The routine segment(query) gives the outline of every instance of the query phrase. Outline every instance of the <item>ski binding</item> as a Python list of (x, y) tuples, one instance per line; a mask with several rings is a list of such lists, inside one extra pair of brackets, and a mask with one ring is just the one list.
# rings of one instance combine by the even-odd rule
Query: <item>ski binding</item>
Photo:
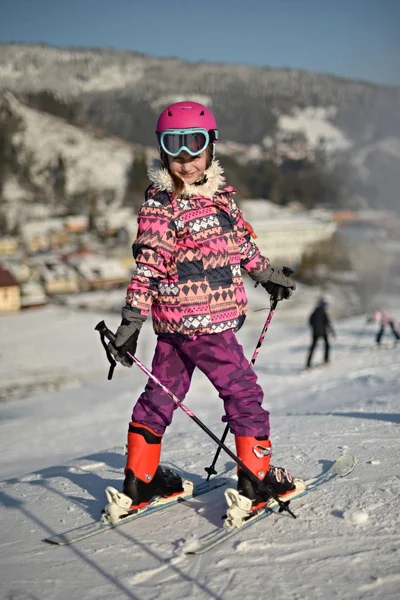
[[(228, 507), (223, 526), (227, 530), (239, 528), (245, 523), (261, 513), (262, 513), (269, 509), (278, 505), (277, 501), (273, 499), (269, 500), (264, 507), (257, 511), (252, 511), (252, 500), (242, 495), (236, 490), (232, 488), (227, 488), (224, 493)], [(282, 499), (286, 501), (302, 493), (306, 489), (306, 485), (304, 481), (296, 477), (293, 481), (296, 487), (291, 493), (287, 493)]]
[[(106, 495), (108, 503), (103, 510), (101, 519), (101, 523), (115, 525), (123, 519), (141, 512), (149, 508), (147, 505), (141, 509), (130, 509), (132, 501), (130, 497), (111, 486), (106, 487)], [(179, 498), (191, 497), (194, 493), (194, 483), (188, 480), (182, 480), (183, 492), (164, 498), (158, 496), (156, 501), (157, 505), (168, 504), (171, 502), (172, 497), (175, 501)]]

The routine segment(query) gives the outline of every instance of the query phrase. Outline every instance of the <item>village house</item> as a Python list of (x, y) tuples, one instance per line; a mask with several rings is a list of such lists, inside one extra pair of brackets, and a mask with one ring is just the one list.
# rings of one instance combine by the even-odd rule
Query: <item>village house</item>
[(67, 231), (71, 233), (80, 233), (88, 231), (89, 227), (89, 217), (86, 215), (72, 215), (65, 217), (64, 224)]
[(27, 251), (33, 254), (43, 252), (47, 252), (61, 249), (66, 247), (74, 240), (76, 235), (82, 234), (88, 230), (88, 217), (84, 215), (74, 215), (61, 218), (51, 218), (29, 222), (24, 224), (21, 228), (22, 238)]
[(55, 261), (44, 261), (39, 267), (39, 276), (46, 295), (52, 295), (76, 293), (80, 291), (79, 277), (76, 271), (70, 266), (64, 263)]
[(19, 241), (17, 237), (13, 236), (2, 236), (0, 239), (0, 255), (9, 255), (15, 253), (17, 250), (19, 245)]
[(33, 281), (29, 281), (21, 285), (21, 308), (23, 309), (40, 307), (45, 305), (48, 303), (48, 299), (46, 295), (43, 286), (39, 282)]
[(67, 258), (68, 262), (75, 267), (81, 278), (81, 289), (86, 290), (98, 290), (102, 289), (106, 290), (126, 286), (130, 278), (131, 274), (129, 270), (116, 258), (111, 258), (96, 254), (85, 254)]
[(0, 312), (19, 311), (21, 306), (20, 301), (20, 285), (13, 275), (8, 271), (0, 266)]
[(65, 227), (62, 219), (58, 218), (52, 218), (39, 221), (33, 221), (26, 223), (21, 226), (21, 231), (22, 239), (27, 250), (31, 253), (45, 252), (52, 249), (54, 242), (58, 248), (65, 239)]

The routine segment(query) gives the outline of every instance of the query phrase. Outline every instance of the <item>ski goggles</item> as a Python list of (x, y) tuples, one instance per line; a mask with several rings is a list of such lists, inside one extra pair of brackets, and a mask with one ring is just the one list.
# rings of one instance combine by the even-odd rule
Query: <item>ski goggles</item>
[(210, 130), (210, 132), (204, 129), (198, 128), (192, 128), (190, 129), (172, 129), (163, 131), (160, 135), (158, 132), (159, 144), (161, 149), (169, 155), (175, 157), (179, 155), (182, 151), (186, 151), (192, 156), (197, 156), (203, 152), (206, 149), (210, 142), (214, 142), (218, 137), (218, 130)]

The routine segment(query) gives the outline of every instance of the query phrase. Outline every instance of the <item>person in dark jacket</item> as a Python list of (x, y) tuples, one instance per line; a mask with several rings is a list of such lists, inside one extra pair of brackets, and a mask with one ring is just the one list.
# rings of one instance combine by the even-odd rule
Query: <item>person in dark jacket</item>
[(310, 316), (309, 321), (312, 331), (312, 342), (309, 351), (306, 367), (307, 369), (311, 369), (312, 367), (311, 363), (314, 351), (319, 338), (324, 339), (325, 345), (324, 364), (328, 364), (329, 360), (330, 348), (328, 336), (330, 334), (336, 337), (336, 335), (327, 312), (328, 303), (322, 298), (315, 309)]

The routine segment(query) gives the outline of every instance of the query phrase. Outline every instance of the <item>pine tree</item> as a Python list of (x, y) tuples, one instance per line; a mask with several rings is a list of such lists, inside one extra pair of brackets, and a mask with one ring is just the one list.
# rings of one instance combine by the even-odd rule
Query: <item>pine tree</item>
[(65, 161), (62, 155), (59, 155), (56, 164), (52, 170), (53, 187), (55, 200), (56, 205), (65, 201), (66, 185), (66, 166)]
[(143, 202), (144, 198), (144, 192), (149, 185), (149, 181), (147, 173), (147, 164), (146, 157), (144, 152), (138, 152), (132, 162), (127, 178), (127, 185), (125, 190), (124, 201), (123, 200), (124, 205), (132, 207), (135, 213), (138, 213)]
[(21, 130), (22, 124), (20, 117), (14, 114), (6, 101), (0, 107), (0, 199), (1, 197), (4, 184), (8, 175), (17, 171), (18, 167), (18, 163), (16, 150), (13, 138), (14, 134)]

